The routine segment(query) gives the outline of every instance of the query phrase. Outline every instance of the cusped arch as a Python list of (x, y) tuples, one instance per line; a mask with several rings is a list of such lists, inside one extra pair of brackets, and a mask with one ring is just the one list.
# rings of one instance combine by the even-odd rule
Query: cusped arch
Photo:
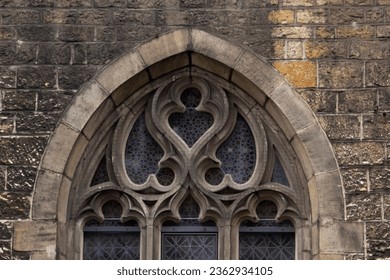
[[(90, 138), (97, 129), (96, 125), (103, 122), (112, 108), (131, 98), (131, 94), (141, 87), (146, 87), (160, 76), (182, 68), (196, 66), (216, 75), (242, 89), (270, 114), (277, 124), (279, 129), (291, 143), (303, 168), (308, 185), (311, 208), (310, 219), (313, 226), (310, 243), (310, 257), (315, 258), (321, 255), (342, 253), (340, 246), (342, 238), (344, 214), (344, 204), (339, 169), (329, 141), (310, 108), (278, 72), (261, 57), (249, 49), (234, 44), (201, 30), (191, 29), (182, 29), (169, 32), (138, 46), (105, 67), (80, 89), (64, 113), (47, 146), (39, 168), (33, 200), (32, 220), (57, 220), (57, 242), (67, 238), (62, 235), (66, 222), (69, 191), (77, 165)], [(330, 242), (328, 232), (333, 232), (334, 241)], [(61, 258), (61, 251), (57, 257)]]

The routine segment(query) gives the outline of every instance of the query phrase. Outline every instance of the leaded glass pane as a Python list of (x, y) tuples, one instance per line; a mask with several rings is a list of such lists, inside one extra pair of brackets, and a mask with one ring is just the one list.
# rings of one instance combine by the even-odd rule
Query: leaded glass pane
[(149, 133), (147, 129), (144, 113), (139, 116), (139, 117), (135, 123), (129, 135), (126, 146), (125, 153), (125, 163), (127, 174), (132, 181), (137, 184), (141, 184), (145, 182), (150, 174), (154, 174), (158, 172), (158, 163), (163, 156), (164, 153), (162, 149)]
[(295, 237), (294, 233), (280, 233), (274, 232), (270, 233), (248, 232), (240, 232), (239, 247), (239, 258), (243, 260), (291, 260), (295, 258)]
[(162, 259), (169, 260), (213, 260), (217, 259), (217, 233), (191, 233), (187, 234), (185, 233), (164, 233), (162, 236)]
[(105, 218), (102, 223), (92, 219), (87, 222), (84, 228), (84, 239), (83, 258), (89, 260), (132, 260), (139, 259), (140, 255), (140, 234), (138, 225), (136, 221), (129, 221), (125, 223), (121, 223), (120, 218), (122, 214), (122, 206), (116, 201), (111, 200), (103, 205), (102, 210)]
[(84, 252), (83, 250), (84, 259), (89, 260), (136, 260), (140, 258), (140, 236), (139, 232), (84, 232)]
[(275, 161), (274, 168), (272, 176), (271, 182), (274, 182), (279, 183), (284, 185), (289, 186), (289, 183), (285, 172), (278, 158), (276, 156)]
[(169, 123), (172, 128), (184, 141), (191, 148), (201, 136), (212, 126), (213, 122), (213, 118), (211, 114), (204, 112), (197, 111), (196, 108), (200, 103), (201, 99), (201, 93), (197, 89), (193, 88), (188, 88), (183, 92), (181, 96), (181, 100), (186, 109), (184, 113), (174, 113), (169, 116)]
[(101, 183), (108, 182), (109, 180), (106, 163), (106, 158), (107, 157), (103, 156), (96, 170), (92, 180), (91, 182), (91, 186), (93, 186)]
[(210, 221), (202, 223), (198, 220), (200, 209), (194, 199), (189, 195), (182, 204), (179, 210), (181, 218), (180, 222), (177, 225), (169, 221), (165, 222), (162, 228), (162, 259), (181, 260), (200, 260), (217, 259), (217, 228), (214, 222)]
[(256, 164), (256, 153), (255, 142), (249, 126), (242, 116), (238, 114), (235, 127), (232, 133), (224, 143), (217, 149), (217, 156), (222, 162), (221, 172), (217, 172), (214, 168), (206, 172), (206, 180), (211, 184), (215, 185), (221, 181), (221, 173), (226, 174), (231, 174), (236, 183), (244, 183), (248, 181), (252, 175)]

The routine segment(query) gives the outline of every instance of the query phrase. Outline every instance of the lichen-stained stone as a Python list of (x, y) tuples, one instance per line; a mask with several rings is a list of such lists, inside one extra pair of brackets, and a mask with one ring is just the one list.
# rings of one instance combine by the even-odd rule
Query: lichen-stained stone
[(390, 240), (390, 222), (367, 222), (366, 225), (367, 238), (369, 239), (384, 240)]
[(368, 187), (368, 173), (367, 169), (361, 168), (343, 168), (340, 170), (343, 180), (343, 184), (345, 192), (348, 193), (367, 191)]
[(11, 230), (11, 223), (7, 222), (0, 222), (0, 240), (10, 239), (12, 235)]
[(35, 178), (37, 174), (37, 170), (36, 167), (14, 166), (9, 166), (7, 169), (7, 190), (11, 191), (26, 192), (31, 192), (33, 189), (35, 181)]
[(11, 258), (11, 246), (10, 241), (1, 241), (0, 239), (0, 260), (10, 260)]
[(2, 110), (5, 111), (34, 111), (36, 107), (36, 98), (37, 92), (32, 90), (1, 90), (0, 94), (2, 98)]
[(350, 46), (349, 57), (355, 59), (385, 59), (389, 56), (388, 42), (378, 41), (353, 41)]
[(366, 65), (366, 82), (367, 86), (378, 86), (385, 87), (390, 86), (390, 65), (389, 61), (382, 61), (378, 62), (368, 62)]
[(24, 137), (18, 137), (0, 137), (0, 164), (8, 164), (29, 165), (33, 165), (37, 166), (39, 163), (45, 147), (47, 143), (47, 136), (36, 136), (32, 137), (28, 136)]
[(371, 194), (364, 193), (360, 194), (346, 195), (346, 200), (347, 220), (381, 220), (382, 214), (382, 209), (381, 194)]
[(368, 141), (370, 142), (333, 143), (334, 150), (337, 158), (340, 165), (375, 165), (384, 163), (385, 153), (384, 144), (380, 142), (372, 142)]
[(325, 24), (327, 20), (327, 13), (328, 15), (327, 9), (305, 9), (303, 10), (297, 10), (296, 14), (297, 19), (297, 23), (308, 24)]
[(14, 131), (14, 125), (15, 115), (11, 113), (3, 113), (1, 114), (0, 115), (0, 133), (3, 134), (12, 134)]
[(389, 177), (390, 172), (390, 168), (388, 167), (377, 167), (375, 168), (371, 168), (369, 173), (370, 185), (371, 189), (373, 190), (377, 190), (390, 189), (390, 175)]
[(375, 36), (375, 32), (376, 28), (374, 26), (368, 25), (360, 25), (352, 24), (354, 25), (349, 25), (337, 27), (336, 30), (337, 37), (341, 39), (353, 38), (360, 39), (373, 39)]
[(383, 197), (384, 203), (383, 208), (384, 206), (384, 219), (386, 220), (390, 220), (390, 196), (389, 194), (385, 194)]
[(301, 39), (305, 39), (312, 38), (313, 36), (313, 32), (312, 28), (304, 26), (297, 26), (293, 27), (290, 26), (286, 27), (276, 27), (272, 29), (272, 37), (277, 38)]
[(363, 138), (366, 139), (375, 139), (379, 140), (382, 139), (384, 140), (389, 139), (390, 135), (390, 116), (386, 113), (382, 113), (384, 114), (377, 114), (367, 115), (363, 116)]
[(377, 96), (377, 90), (373, 89), (348, 89), (350, 90), (340, 91), (338, 95), (338, 111), (341, 113), (362, 113), (373, 112), (378, 109)]
[(365, 19), (364, 14), (364, 10), (358, 7), (354, 8), (336, 7), (338, 8), (332, 8), (329, 10), (329, 14), (328, 21), (330, 24), (339, 25), (346, 25), (354, 23), (364, 23)]
[(364, 62), (320, 62), (318, 71), (319, 79), (319, 87), (328, 88), (355, 88), (363, 86), (363, 80)]
[(15, 220), (20, 219), (26, 219), (29, 217), (30, 209), (30, 196), (22, 193), (8, 193), (2, 192), (0, 195), (0, 216), (3, 219)]
[(379, 88), (378, 92), (379, 92), (378, 97), (379, 101), (378, 106), (378, 110), (383, 111), (390, 111), (390, 87), (386, 87), (388, 88)]
[(0, 166), (0, 191), (1, 191), (5, 190), (6, 182), (5, 183), (6, 174), (7, 170), (6, 172), (6, 167), (2, 166)]
[(313, 87), (317, 86), (317, 68), (315, 63), (311, 61), (277, 61), (273, 63), (273, 64), (276, 69), (289, 81), (291, 85), (298, 88)]
[(366, 243), (368, 243), (367, 254), (367, 259), (373, 260), (374, 259), (384, 259), (389, 260), (390, 258), (390, 240), (370, 240)]
[(310, 59), (327, 58), (337, 59), (340, 58), (346, 58), (348, 50), (346, 42), (342, 41), (333, 41), (317, 40), (313, 41), (309, 40), (304, 42), (305, 56)]
[[(0, 88), (15, 88), (16, 86), (16, 69), (12, 67), (0, 67)], [(1, 35), (1, 31), (0, 29), (0, 33)]]
[(360, 139), (360, 117), (356, 115), (319, 115), (319, 121), (322, 127), (325, 131), (329, 138), (334, 140), (335, 139), (343, 140), (352, 139)]
[(15, 114), (16, 125), (15, 129), (18, 134), (27, 134), (32, 135), (30, 134), (47, 133), (52, 133), (60, 117), (60, 113), (56, 112), (52, 113), (52, 112), (42, 112), (37, 113), (21, 113)]
[(17, 87), (25, 89), (52, 89), (56, 87), (57, 82), (56, 78), (57, 72), (56, 68), (52, 66), (39, 66), (41, 67), (33, 66), (24, 66), (18, 68), (17, 77)]
[(278, 24), (292, 24), (294, 21), (294, 11), (292, 10), (273, 10), (275, 11), (270, 11), (268, 15), (268, 19), (271, 23)]
[(316, 89), (301, 89), (297, 92), (299, 92), (301, 96), (308, 104), (313, 112), (318, 113), (336, 113), (337, 102), (337, 97), (338, 91), (332, 91)]

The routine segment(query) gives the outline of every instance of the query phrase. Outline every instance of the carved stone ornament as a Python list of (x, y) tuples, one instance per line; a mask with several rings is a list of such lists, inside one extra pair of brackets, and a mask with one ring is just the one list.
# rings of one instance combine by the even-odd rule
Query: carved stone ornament
[[(81, 173), (83, 186), (79, 186), (79, 194), (75, 201), (78, 206), (72, 216), (77, 219), (80, 231), (87, 220), (94, 219), (101, 222), (105, 219), (101, 207), (110, 200), (119, 201), (123, 210), (120, 221), (136, 220), (141, 228), (150, 226), (154, 228), (154, 234), (140, 232), (145, 248), (149, 234), (159, 245), (162, 224), (167, 220), (180, 221), (179, 209), (185, 199), (190, 195), (200, 207), (199, 221), (213, 220), (221, 231), (227, 225), (238, 227), (243, 220), (259, 221), (256, 207), (261, 201), (270, 200), (278, 207), (275, 219), (286, 219), (293, 220), (302, 215), (305, 206), (299, 203), (300, 194), (296, 193), (294, 186), (299, 184), (297, 179), (292, 179), (290, 174), (295, 170), (287, 164), (292, 156), (279, 157), (276, 146), (282, 147), (272, 128), (272, 120), (260, 116), (262, 109), (247, 95), (239, 89), (220, 81), (215, 77), (211, 78), (200, 71), (189, 76), (179, 74), (170, 80), (161, 81), (156, 87), (141, 90), (118, 108), (112, 118), (106, 121), (97, 137), (96, 144), (90, 147), (87, 156), (92, 164), (83, 167), (88, 171)], [(157, 258), (161, 252), (155, 249), (153, 253), (148, 253), (146, 247), (141, 255), (147, 258)], [(221, 259), (231, 256), (222, 256), (230, 253), (219, 247)]]

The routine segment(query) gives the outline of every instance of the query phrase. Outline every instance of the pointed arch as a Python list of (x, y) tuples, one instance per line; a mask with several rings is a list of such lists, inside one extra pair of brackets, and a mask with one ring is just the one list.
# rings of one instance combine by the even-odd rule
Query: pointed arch
[[(337, 162), (327, 137), (310, 108), (299, 95), (273, 67), (253, 51), (201, 30), (193, 29), (180, 29), (163, 34), (134, 48), (105, 67), (81, 88), (64, 113), (47, 146), (40, 165), (33, 198), (32, 223), (38, 223), (44, 221), (56, 221), (56, 233), (55, 240), (58, 258), (66, 258), (63, 240), (67, 239), (65, 227), (68, 213), (68, 203), (70, 190), (77, 166), (91, 138), (103, 122), (120, 118), (113, 109), (129, 101), (139, 88), (153, 88), (153, 83), (163, 76), (186, 68), (192, 70), (198, 68), (217, 76), (227, 84), (231, 84), (241, 89), (251, 96), (255, 103), (247, 105), (253, 108), (259, 106), (268, 112), (276, 124), (275, 134), (283, 134), (291, 144), (302, 166), (307, 185), (310, 208), (309, 219), (312, 226), (309, 236), (303, 236), (302, 241), (305, 253), (300, 257), (305, 258), (320, 258), (329, 254), (341, 256), (344, 251), (361, 250), (350, 243), (342, 242), (342, 236), (346, 231), (352, 236), (357, 237), (361, 228), (357, 226), (347, 228), (344, 224), (344, 206), (341, 179)], [(333, 240), (329, 240), (331, 231)], [(172, 81), (177, 77), (171, 75)]]

